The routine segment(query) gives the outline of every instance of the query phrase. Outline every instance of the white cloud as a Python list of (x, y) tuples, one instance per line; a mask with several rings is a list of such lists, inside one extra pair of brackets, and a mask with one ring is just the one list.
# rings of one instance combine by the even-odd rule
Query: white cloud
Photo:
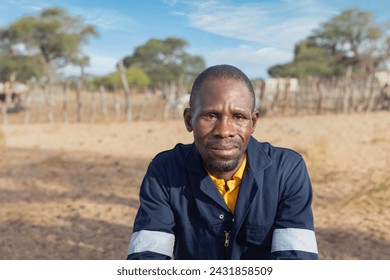
[(223, 2), (219, 0), (210, 0), (208, 1), (190, 1), (191, 10), (186, 14), (192, 26), (202, 30), (231, 38), (254, 42), (267, 46), (287, 48), (292, 48), (294, 44), (308, 36), (314, 29), (318, 27), (319, 23), (325, 20), (332, 11), (326, 9), (322, 7), (314, 1), (309, 0), (305, 1), (288, 1), (288, 0), (260, 3), (241, 3)]
[(34, 12), (40, 11), (43, 7), (48, 6), (42, 1), (34, 1), (34, 3), (31, 2), (33, 1), (27, 0), (8, 0), (4, 2), (8, 3), (10, 5), (15, 6), (25, 11), (29, 11)]
[(179, 0), (163, 0), (163, 2), (170, 6), (174, 6), (178, 1)]
[(96, 75), (104, 75), (108, 73), (112, 72), (116, 70), (115, 68), (117, 63), (119, 60), (118, 58), (110, 55), (102, 55), (94, 53), (89, 53), (90, 59), (90, 65), (86, 70), (90, 73)]
[(95, 26), (104, 30), (110, 30), (131, 31), (136, 29), (139, 24), (135, 21), (118, 11), (110, 9), (94, 8), (89, 8), (87, 9), (79, 7), (71, 7), (67, 9), (72, 10), (72, 15), (76, 15), (81, 17), (85, 23), (91, 24)]
[[(93, 53), (87, 53), (90, 58), (90, 64), (85, 69), (85, 73), (88, 74), (99, 76), (107, 75), (107, 74), (115, 71), (116, 69), (116, 65), (119, 60), (118, 58), (113, 56), (101, 54)], [(66, 76), (69, 76), (80, 75), (80, 67), (74, 67), (76, 66), (69, 66), (65, 67), (62, 71)]]
[[(126, 15), (121, 13), (122, 12), (112, 9), (104, 9), (96, 7), (94, 8), (84, 8), (80, 6), (60, 5), (72, 16), (76, 16), (82, 19), (84, 23), (91, 24), (95, 26), (99, 29), (106, 30), (110, 30), (131, 31), (136, 29), (139, 24), (135, 21)], [(47, 1), (37, 0), (32, 1), (30, 0), (5, 0), (5, 3), (9, 5), (8, 9), (12, 9), (21, 10), (27, 13), (34, 14), (44, 9), (51, 7), (57, 3), (51, 3)]]
[(236, 63), (243, 63), (254, 64), (262, 66), (268, 66), (275, 63), (285, 63), (293, 58), (293, 54), (289, 51), (287, 51), (275, 48), (266, 48), (256, 49), (250, 46), (246, 45), (241, 45), (236, 48), (224, 48), (214, 52), (207, 55), (208, 61), (215, 63), (224, 61), (228, 61)]
[(270, 47), (258, 49), (247, 45), (241, 45), (235, 48), (225, 48), (204, 55), (210, 65), (221, 64), (231, 64), (237, 66), (247, 74), (250, 78), (263, 77), (267, 75), (267, 69), (272, 66), (278, 64), (287, 63), (293, 59), (293, 53), (290, 51)]

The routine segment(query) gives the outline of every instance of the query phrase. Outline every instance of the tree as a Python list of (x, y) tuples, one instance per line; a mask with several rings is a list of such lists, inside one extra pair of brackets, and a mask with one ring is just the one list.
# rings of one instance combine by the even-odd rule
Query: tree
[(268, 73), (273, 77), (292, 77), (301, 78), (310, 76), (327, 77), (336, 76), (342, 74), (343, 68), (336, 62), (334, 57), (329, 54), (326, 48), (318, 45), (313, 38), (310, 38), (301, 42), (295, 47), (294, 54), (294, 58), (293, 62), (282, 65), (277, 65), (268, 69)]
[(38, 16), (26, 16), (21, 18), (13, 23), (7, 28), (0, 30), (0, 45), (11, 57), (26, 56), (34, 56), (38, 55), (42, 58), (43, 70), (47, 78), (49, 84), (55, 71), (59, 68), (71, 63), (76, 64), (85, 56), (81, 51), (81, 46), (85, 44), (89, 36), (97, 36), (98, 34), (94, 27), (90, 25), (85, 25), (77, 18), (71, 16), (64, 10), (60, 8), (49, 8), (51, 9), (42, 10)]
[(0, 55), (0, 82), (4, 82), (8, 81), (13, 73), (16, 74), (16, 80), (21, 82), (25, 82), (29, 81), (32, 77), (36, 78), (40, 78), (43, 74), (43, 65), (42, 61), (39, 56), (35, 55), (36, 56), (26, 56), (22, 55), (14, 57), (12, 57), (5, 55)]
[(307, 39), (301, 42), (296, 46), (294, 59), (292, 63), (284, 65), (278, 65), (269, 69), (270, 75), (293, 76), (307, 76), (309, 75), (327, 77), (340, 75), (350, 66), (355, 74), (365, 75), (373, 72), (390, 58), (390, 38), (388, 35), (388, 25), (384, 24), (380, 25), (375, 22), (371, 13), (357, 9), (348, 9), (324, 23)]
[(319, 30), (315, 31), (314, 36), (319, 44), (325, 47), (332, 55), (337, 57), (340, 64), (347, 66), (352, 66), (357, 71), (364, 74), (373, 72), (378, 65), (389, 58), (390, 52), (389, 37), (386, 38), (385, 26), (381, 26), (375, 23), (371, 13), (357, 9), (349, 9), (334, 17), (330, 21), (323, 24)]
[(136, 48), (133, 55), (124, 58), (124, 63), (125, 67), (129, 67), (135, 65), (142, 69), (150, 78), (152, 87), (161, 88), (166, 84), (183, 82), (184, 83), (189, 83), (196, 75), (196, 74), (205, 69), (205, 63), (202, 57), (187, 54), (184, 49), (189, 44), (185, 41), (178, 38), (171, 37), (164, 40), (154, 39), (150, 39), (147, 43)]
[[(141, 88), (149, 85), (150, 81), (149, 77), (145, 74), (143, 70), (138, 67), (134, 65), (126, 69), (126, 77), (129, 87), (134, 88)], [(104, 87), (108, 90), (113, 90), (122, 86), (120, 74), (119, 70), (108, 75), (101, 77), (97, 77), (92, 80), (89, 84), (96, 88)]]

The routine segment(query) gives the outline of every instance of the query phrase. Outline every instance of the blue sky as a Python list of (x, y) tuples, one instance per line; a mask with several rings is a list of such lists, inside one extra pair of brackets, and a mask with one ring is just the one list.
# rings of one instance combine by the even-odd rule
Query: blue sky
[[(55, 0), (51, 1), (35, 0), (0, 0), (0, 27), (5, 27), (22, 16), (38, 14), (41, 9), (55, 6), (65, 8), (72, 16), (78, 16), (86, 23), (95, 25), (101, 36), (89, 40), (88, 44), (83, 47), (84, 52), (90, 57), (90, 65), (85, 72), (95, 75), (104, 75), (115, 70), (115, 63), (126, 55), (131, 55), (136, 47), (145, 43), (151, 38), (165, 39), (170, 36), (182, 38), (190, 44), (186, 49), (189, 54), (200, 55), (205, 59), (207, 66), (225, 63), (234, 65), (240, 68), (251, 78), (267, 77), (267, 69), (276, 64), (292, 61), (295, 44), (309, 35), (322, 23), (339, 14), (345, 9), (355, 7), (372, 12), (377, 22), (383, 22), (390, 19), (390, 4), (388, 0), (355, 1), (351, 0), (340, 1), (336, 0), (259, 0), (255, 1), (235, 0), (143, 0), (111, 0), (96, 0), (92, 1), (82, 0)], [(67, 74), (78, 74), (80, 70), (69, 67), (63, 71)]]

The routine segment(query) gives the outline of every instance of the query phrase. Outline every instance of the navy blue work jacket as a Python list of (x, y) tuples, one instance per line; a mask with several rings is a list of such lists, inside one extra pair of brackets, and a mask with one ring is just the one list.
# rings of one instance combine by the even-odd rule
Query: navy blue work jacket
[(201, 157), (194, 144), (177, 144), (174, 149), (160, 153), (150, 163), (140, 189), (140, 205), (135, 220), (128, 253), (128, 259), (298, 259), (317, 259), (317, 249), (311, 205), (312, 197), (312, 188), (306, 167), (302, 157), (292, 150), (275, 147), (267, 143), (261, 143), (251, 137), (247, 150), (247, 164), (240, 187), (234, 214), (232, 214), (205, 169)]

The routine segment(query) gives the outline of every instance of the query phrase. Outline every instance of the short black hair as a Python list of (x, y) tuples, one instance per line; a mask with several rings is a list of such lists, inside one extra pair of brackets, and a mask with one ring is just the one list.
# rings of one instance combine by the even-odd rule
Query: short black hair
[(216, 65), (208, 68), (198, 75), (194, 82), (190, 95), (190, 99), (189, 104), (191, 109), (192, 107), (193, 109), (195, 96), (198, 95), (201, 87), (206, 80), (221, 79), (230, 79), (238, 81), (244, 83), (247, 87), (249, 91), (252, 102), (252, 112), (255, 108), (255, 96), (253, 86), (251, 82), (244, 72), (234, 66), (225, 64), (220, 65)]

